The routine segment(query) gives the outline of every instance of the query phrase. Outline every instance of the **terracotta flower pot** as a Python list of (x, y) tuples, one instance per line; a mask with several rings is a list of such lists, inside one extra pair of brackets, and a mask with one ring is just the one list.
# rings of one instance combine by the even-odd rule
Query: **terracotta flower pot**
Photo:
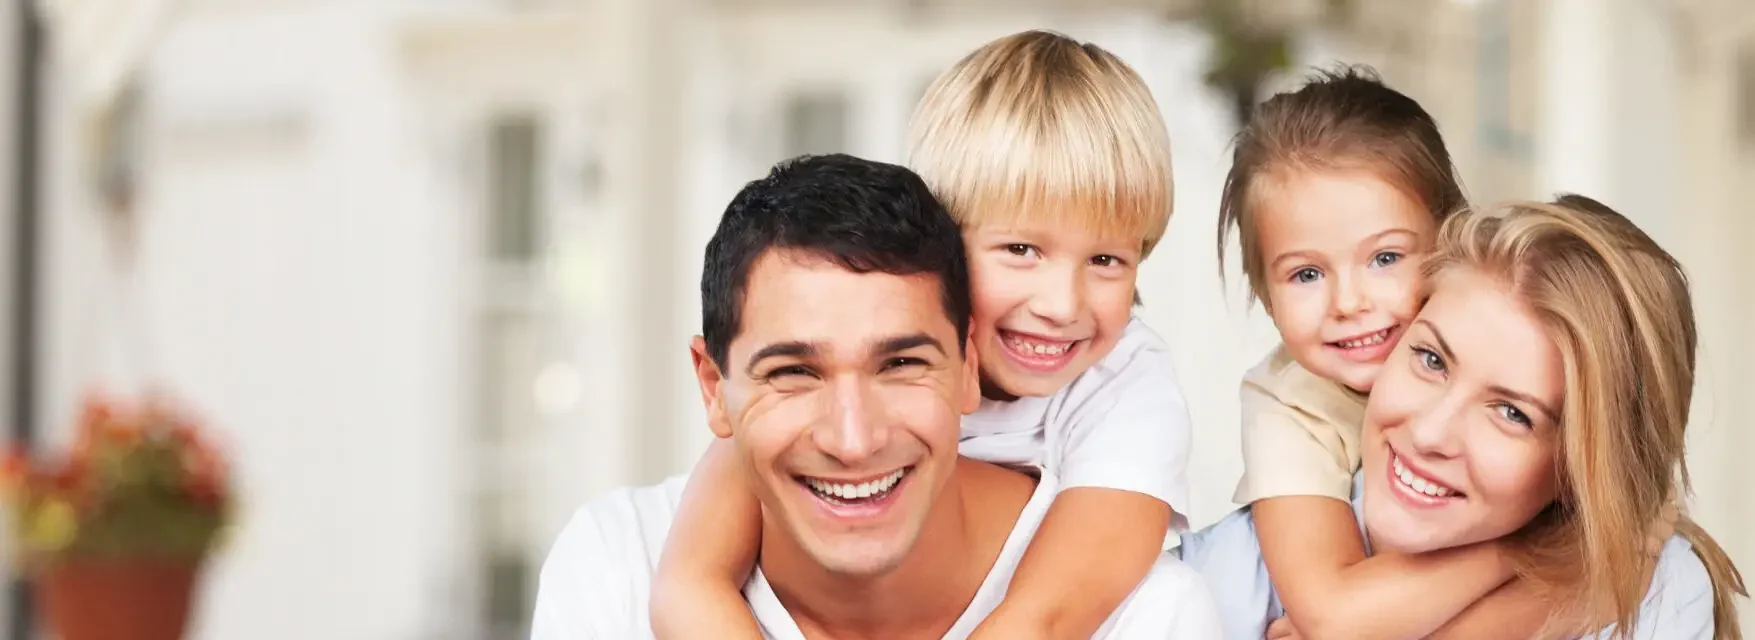
[(183, 637), (192, 608), (194, 588), (199, 567), (194, 561), (139, 559), (77, 560), (63, 563), (44, 572), (39, 578), (37, 591), (39, 611), (61, 640), (179, 640)]

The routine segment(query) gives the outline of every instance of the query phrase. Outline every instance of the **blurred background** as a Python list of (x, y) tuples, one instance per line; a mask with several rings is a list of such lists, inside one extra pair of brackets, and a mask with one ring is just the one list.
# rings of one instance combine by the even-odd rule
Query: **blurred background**
[[(95, 385), (125, 391), (156, 383), (186, 399), (223, 436), (239, 473), (240, 525), (206, 572), (195, 636), (210, 639), (498, 639), (524, 636), (540, 560), (575, 507), (606, 490), (685, 471), (710, 440), (686, 356), (686, 339), (698, 330), (699, 255), (729, 196), (776, 161), (799, 153), (841, 151), (899, 163), (908, 113), (934, 75), (988, 39), (1032, 27), (1057, 29), (1117, 52), (1151, 84), (1173, 136), (1178, 201), (1167, 240), (1142, 269), (1143, 316), (1173, 344), (1196, 424), (1192, 519), (1197, 527), (1226, 513), (1239, 471), (1236, 382), (1276, 341), (1265, 314), (1243, 308), (1240, 278), (1222, 286), (1212, 241), (1229, 140), (1254, 101), (1292, 84), (1313, 65), (1368, 63), (1438, 117), (1475, 201), (1546, 197), (1560, 189), (1592, 195), (1631, 215), (1690, 268), (1704, 341), (1690, 446), (1694, 516), (1755, 572), (1755, 492), (1751, 492), (1755, 363), (1755, 220), (1742, 192), (1755, 176), (1755, 1), (1736, 0), (8, 0), (0, 17), (0, 300), (5, 334), (0, 401), (13, 440), (47, 450), (67, 441), (79, 394)], [(4, 628), (22, 640), (33, 623), (15, 585)]]

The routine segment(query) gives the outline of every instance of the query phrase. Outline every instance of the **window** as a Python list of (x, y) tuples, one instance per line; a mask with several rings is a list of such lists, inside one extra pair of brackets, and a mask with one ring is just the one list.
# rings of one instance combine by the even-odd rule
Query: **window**
[(786, 158), (804, 154), (819, 154), (843, 152), (847, 151), (849, 110), (848, 100), (844, 93), (837, 91), (817, 90), (796, 95), (789, 99), (785, 108), (785, 134), (783, 150)]
[(528, 262), (535, 259), (539, 250), (540, 220), (541, 216), (540, 177), (542, 163), (541, 126), (534, 116), (519, 114), (498, 118), (490, 125), (488, 135), (488, 254), (494, 260), (504, 262)]

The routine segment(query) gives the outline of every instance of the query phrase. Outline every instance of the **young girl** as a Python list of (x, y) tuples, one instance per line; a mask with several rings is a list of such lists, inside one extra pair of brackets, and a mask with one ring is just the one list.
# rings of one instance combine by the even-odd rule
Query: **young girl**
[[(1318, 74), (1300, 89), (1277, 95), (1260, 105), (1236, 140), (1233, 164), (1223, 189), (1218, 237), (1221, 260), (1231, 231), (1236, 229), (1251, 298), (1262, 302), (1284, 343), (1247, 374), (1242, 386), (1244, 475), (1233, 499), (1251, 506), (1263, 557), (1293, 624), (1308, 637), (1422, 637), (1513, 577), (1496, 542), (1434, 554), (1368, 558), (1348, 500), (1360, 461), (1360, 430), (1365, 402), (1384, 360), (1419, 309), (1420, 262), (1429, 250), (1440, 222), (1466, 204), (1456, 173), (1434, 119), (1412, 99), (1384, 85), (1368, 71), (1346, 68)], [(1506, 621), (1511, 626), (1541, 624), (1528, 619)]]

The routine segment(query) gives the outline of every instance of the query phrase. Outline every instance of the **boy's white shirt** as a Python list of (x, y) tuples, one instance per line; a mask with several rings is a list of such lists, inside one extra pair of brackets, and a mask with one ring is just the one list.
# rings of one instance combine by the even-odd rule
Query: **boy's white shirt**
[(960, 454), (1001, 465), (1042, 468), (1059, 478), (1061, 488), (1097, 487), (1127, 490), (1149, 495), (1169, 504), (1176, 514), (1166, 544), (1174, 544), (1177, 533), (1186, 530), (1189, 501), (1187, 470), (1192, 441), (1192, 427), (1188, 407), (1177, 378), (1168, 344), (1134, 315), (1113, 350), (1058, 393), (1046, 398), (1024, 398), (1008, 402), (984, 400), (977, 411), (963, 419)]
[[(619, 490), (581, 507), (560, 535), (542, 568), (532, 627), (532, 640), (636, 639), (653, 637), (649, 622), (649, 587), (687, 480), (680, 475), (655, 486)], [(1163, 554), (1139, 586), (1110, 616), (1094, 637), (1121, 640), (1140, 638), (1220, 638), (1218, 609), (1203, 578), (1173, 555)], [(1002, 602), (1013, 574), (1059, 487), (1053, 475), (1044, 472), (1033, 495), (1022, 511), (992, 569), (945, 638), (964, 638)], [(775, 640), (803, 640), (804, 636), (758, 569), (742, 590), (765, 637)]]

